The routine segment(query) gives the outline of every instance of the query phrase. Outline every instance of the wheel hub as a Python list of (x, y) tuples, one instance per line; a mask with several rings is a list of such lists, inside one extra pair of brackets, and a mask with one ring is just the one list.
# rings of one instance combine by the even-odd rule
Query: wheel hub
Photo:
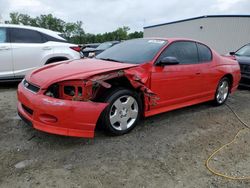
[(128, 95), (124, 95), (117, 99), (111, 106), (109, 114), (110, 122), (113, 128), (117, 130), (125, 130), (131, 127), (135, 122), (138, 116), (138, 111), (139, 109), (138, 104), (134, 97)]
[(127, 108), (123, 108), (119, 113), (120, 113), (120, 117), (122, 118), (126, 117), (128, 113), (128, 109)]
[(222, 83), (221, 81), (220, 87), (219, 85), (217, 96), (216, 95), (217, 100), (219, 103), (223, 103), (226, 99), (228, 95), (229, 90), (229, 86), (227, 81), (223, 81)]

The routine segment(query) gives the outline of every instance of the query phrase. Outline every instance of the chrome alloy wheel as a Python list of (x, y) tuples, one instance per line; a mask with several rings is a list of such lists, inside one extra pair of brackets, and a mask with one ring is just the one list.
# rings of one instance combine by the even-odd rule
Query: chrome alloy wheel
[(109, 116), (110, 122), (112, 127), (117, 130), (122, 131), (129, 129), (135, 122), (138, 117), (139, 113), (138, 103), (137, 102), (134, 97), (128, 95), (124, 95), (124, 96), (119, 97), (112, 105), (110, 109)]
[(221, 81), (217, 91), (216, 99), (219, 104), (221, 104), (227, 99), (229, 92), (229, 84), (227, 80), (223, 80), (222, 83)]

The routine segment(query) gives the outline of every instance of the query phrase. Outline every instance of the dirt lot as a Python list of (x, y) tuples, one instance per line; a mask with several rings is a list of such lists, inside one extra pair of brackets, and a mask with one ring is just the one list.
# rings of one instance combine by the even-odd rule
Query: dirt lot
[[(110, 137), (99, 131), (94, 139), (83, 139), (58, 136), (39, 132), (24, 124), (18, 117), (16, 111), (16, 84), (9, 86), (0, 86), (0, 187), (101, 187), (188, 187), (196, 188), (206, 187), (217, 188), (226, 187), (250, 187), (250, 180), (228, 180), (211, 174), (204, 166), (205, 161), (214, 149), (230, 141), (242, 126), (226, 106), (214, 107), (207, 103), (155, 116), (142, 121), (130, 134), (118, 137)], [(235, 143), (216, 155), (210, 164), (217, 169), (230, 175), (250, 176), (250, 131), (245, 131), (240, 134)], [(229, 98), (228, 103), (250, 125), (250, 90), (240, 90)]]

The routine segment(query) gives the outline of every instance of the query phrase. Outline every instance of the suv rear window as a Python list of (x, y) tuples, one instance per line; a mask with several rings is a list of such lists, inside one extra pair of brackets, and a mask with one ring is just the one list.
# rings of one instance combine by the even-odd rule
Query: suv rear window
[(42, 43), (44, 42), (42, 37), (40, 33), (36, 31), (28, 29), (16, 28), (11, 28), (10, 30), (10, 34), (11, 42), (14, 43)]
[(53, 41), (56, 42), (63, 42), (67, 43), (67, 41), (62, 39), (58, 39), (49, 35), (45, 34), (46, 33), (41, 33), (43, 37), (45, 42)]
[(7, 34), (5, 33), (7, 33), (5, 28), (0, 28), (0, 43), (4, 43), (7, 42)]

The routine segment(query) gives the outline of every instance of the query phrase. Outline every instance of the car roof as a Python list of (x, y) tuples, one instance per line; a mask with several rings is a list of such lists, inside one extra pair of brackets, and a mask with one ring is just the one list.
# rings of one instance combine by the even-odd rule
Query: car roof
[(200, 41), (194, 39), (184, 38), (171, 38), (157, 37), (145, 37), (147, 38), (142, 38), (144, 39), (159, 40), (164, 40), (169, 42), (167, 43), (170, 43), (176, 41), (188, 41), (195, 42), (203, 44), (207, 46), (206, 44)]
[(13, 28), (17, 28), (28, 29), (35, 30), (42, 33), (46, 34), (61, 40), (65, 40), (65, 39), (58, 35), (62, 33), (58, 32), (47, 29), (37, 27), (24, 25), (10, 24), (0, 24), (0, 27)]
[(170, 42), (177, 41), (187, 41), (200, 42), (198, 41), (193, 39), (185, 38), (172, 38), (158, 37), (147, 37), (142, 39), (146, 39), (159, 40), (165, 40)]
[[(120, 43), (120, 41), (107, 41), (103, 42), (104, 43), (112, 43), (112, 44), (116, 43)], [(102, 43), (101, 43), (101, 44), (102, 44)]]

